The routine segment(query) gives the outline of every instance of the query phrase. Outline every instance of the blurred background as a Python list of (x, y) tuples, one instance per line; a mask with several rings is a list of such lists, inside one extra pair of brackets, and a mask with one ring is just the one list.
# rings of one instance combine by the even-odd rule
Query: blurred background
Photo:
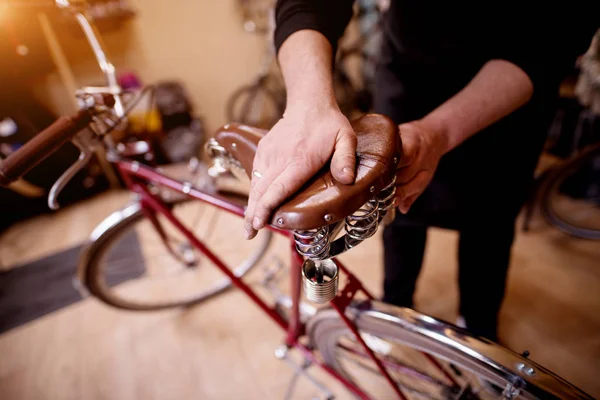
[[(46, 195), (56, 180), (78, 158), (79, 150), (69, 143), (28, 173), (19, 184), (0, 190), (0, 399), (237, 399), (282, 398), (293, 373), (271, 355), (282, 339), (279, 330), (239, 293), (231, 292), (198, 308), (141, 313), (118, 310), (77, 291), (72, 282), (82, 245), (100, 222), (131, 199), (113, 168), (98, 156), (72, 179), (61, 194), (61, 210), (49, 210)], [(286, 101), (283, 86), (272, 52), (270, 1), (212, 0), (92, 0), (77, 3), (95, 24), (123, 88), (139, 93), (149, 84), (156, 89), (134, 108), (127, 129), (115, 133), (114, 140), (141, 162), (165, 168), (202, 159), (203, 144), (225, 123), (237, 121), (268, 129), (280, 116)], [(600, 125), (593, 101), (582, 104), (582, 65), (577, 64), (562, 86), (560, 102), (539, 167), (539, 182), (520, 218), (507, 295), (500, 322), (502, 344), (518, 352), (529, 350), (532, 358), (596, 396), (600, 396), (600, 166), (599, 150), (552, 186), (546, 181), (566, 159), (600, 143)], [(105, 84), (91, 47), (74, 19), (49, 0), (0, 0), (0, 158), (6, 157), (62, 115), (72, 115), (77, 108), (75, 89)], [(336, 93), (343, 112), (350, 118), (369, 111), (378, 39), (378, 14), (373, 2), (362, 1), (344, 37), (336, 66)], [(458, 239), (454, 232), (434, 228), (427, 251), (424, 271), (417, 291), (419, 311), (454, 322), (458, 294), (454, 283), (457, 267), (453, 249)], [(359, 251), (341, 257), (378, 294), (382, 277), (379, 233)], [(216, 225), (216, 238), (241, 237), (241, 229), (222, 223)], [(309, 398), (315, 390), (307, 383), (299, 385), (295, 398)], [(285, 258), (286, 245), (280, 243), (271, 256)]]

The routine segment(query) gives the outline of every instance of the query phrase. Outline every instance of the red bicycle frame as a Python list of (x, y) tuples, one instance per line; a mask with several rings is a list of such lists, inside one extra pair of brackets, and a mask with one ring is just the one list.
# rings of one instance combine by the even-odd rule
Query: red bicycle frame
[[(291, 232), (268, 225), (266, 228), (290, 238), (291, 248), (291, 295), (292, 301), (291, 316), (289, 322), (283, 319), (277, 311), (266, 304), (242, 279), (238, 277), (191, 232), (176, 218), (162, 199), (148, 190), (147, 184), (151, 183), (160, 186), (165, 187), (244, 218), (244, 208), (214, 194), (208, 194), (194, 187), (189, 183), (179, 181), (162, 174), (150, 167), (145, 166), (135, 161), (117, 160), (115, 164), (129, 190), (138, 194), (144, 211), (162, 236), (162, 230), (155, 217), (158, 212), (168, 219), (190, 242), (216, 265), (231, 281), (236, 287), (240, 289), (278, 325), (287, 333), (285, 344), (288, 348), (298, 348), (310, 362), (318, 365), (330, 374), (359, 397), (366, 400), (370, 398), (361, 389), (317, 358), (314, 352), (298, 341), (305, 332), (305, 327), (300, 318), (301, 268), (304, 260), (296, 250)], [(375, 299), (356, 277), (338, 260), (334, 260), (339, 268), (347, 277), (347, 283), (330, 303), (353, 333), (368, 355), (375, 363), (380, 371), (401, 399), (406, 399), (399, 387), (392, 379), (382, 362), (366, 344), (355, 326), (345, 314), (345, 310), (358, 292), (363, 292), (369, 300)]]

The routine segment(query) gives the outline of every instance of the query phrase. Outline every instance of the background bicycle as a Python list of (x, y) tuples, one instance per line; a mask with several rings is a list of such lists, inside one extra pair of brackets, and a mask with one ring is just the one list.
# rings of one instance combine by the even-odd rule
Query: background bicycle
[(536, 205), (547, 223), (576, 238), (589, 239), (600, 239), (600, 41), (600, 29), (586, 53), (580, 60), (571, 80), (565, 83), (562, 98), (556, 115), (549, 132), (549, 136), (542, 162), (542, 169), (536, 179), (529, 202), (526, 206), (523, 222), (523, 230), (528, 231)]

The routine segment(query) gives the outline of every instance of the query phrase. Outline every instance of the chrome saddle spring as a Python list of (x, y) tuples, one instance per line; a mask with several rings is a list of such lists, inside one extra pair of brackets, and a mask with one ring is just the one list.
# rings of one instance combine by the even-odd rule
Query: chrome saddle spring
[(298, 231), (293, 232), (296, 249), (302, 255), (311, 259), (319, 259), (324, 255), (328, 253), (330, 248), (329, 227), (330, 226), (326, 225), (317, 229)]
[(394, 205), (394, 201), (396, 192), (396, 187), (395, 185), (396, 181), (396, 177), (394, 176), (391, 182), (378, 194), (376, 198), (378, 201), (379, 217), (383, 218), (387, 213)]
[(376, 199), (371, 199), (351, 215), (345, 218), (345, 228), (347, 235), (346, 234), (347, 243), (349, 238), (360, 241), (362, 241), (374, 235), (377, 230), (379, 214), (379, 201)]

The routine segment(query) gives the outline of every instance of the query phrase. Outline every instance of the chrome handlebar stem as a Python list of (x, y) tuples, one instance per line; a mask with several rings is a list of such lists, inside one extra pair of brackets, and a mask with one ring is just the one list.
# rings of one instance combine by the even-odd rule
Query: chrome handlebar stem
[[(74, 7), (69, 0), (55, 0), (55, 4), (60, 8), (69, 11), (73, 16), (81, 28), (92, 50), (98, 64), (105, 77), (107, 84), (107, 88), (92, 88), (97, 93), (103, 89), (102, 93), (120, 94), (121, 90), (117, 78), (114, 65), (109, 60), (97, 34), (96, 29), (86, 17), (83, 12)], [(116, 116), (120, 118), (125, 115), (122, 101), (117, 96), (114, 108)], [(89, 88), (83, 88), (84, 91)]]
[[(75, 92), (80, 109), (97, 107), (92, 95), (103, 94), (113, 95), (115, 103), (110, 109), (114, 116), (122, 121), (127, 114), (121, 96), (123, 92), (118, 82), (115, 68), (108, 58), (94, 26), (83, 13), (68, 0), (55, 0), (55, 4), (58, 8), (68, 11), (75, 19), (82, 30), (92, 50), (96, 60), (106, 80), (107, 87), (83, 87)], [(108, 137), (104, 139), (92, 128), (86, 128), (71, 141), (81, 151), (78, 160), (61, 175), (51, 188), (48, 198), (48, 205), (50, 209), (55, 210), (59, 208), (57, 199), (60, 193), (72, 178), (90, 162), (96, 150), (103, 144), (110, 148), (113, 146)], [(99, 126), (102, 121), (96, 120)], [(108, 107), (104, 107), (105, 112)]]

